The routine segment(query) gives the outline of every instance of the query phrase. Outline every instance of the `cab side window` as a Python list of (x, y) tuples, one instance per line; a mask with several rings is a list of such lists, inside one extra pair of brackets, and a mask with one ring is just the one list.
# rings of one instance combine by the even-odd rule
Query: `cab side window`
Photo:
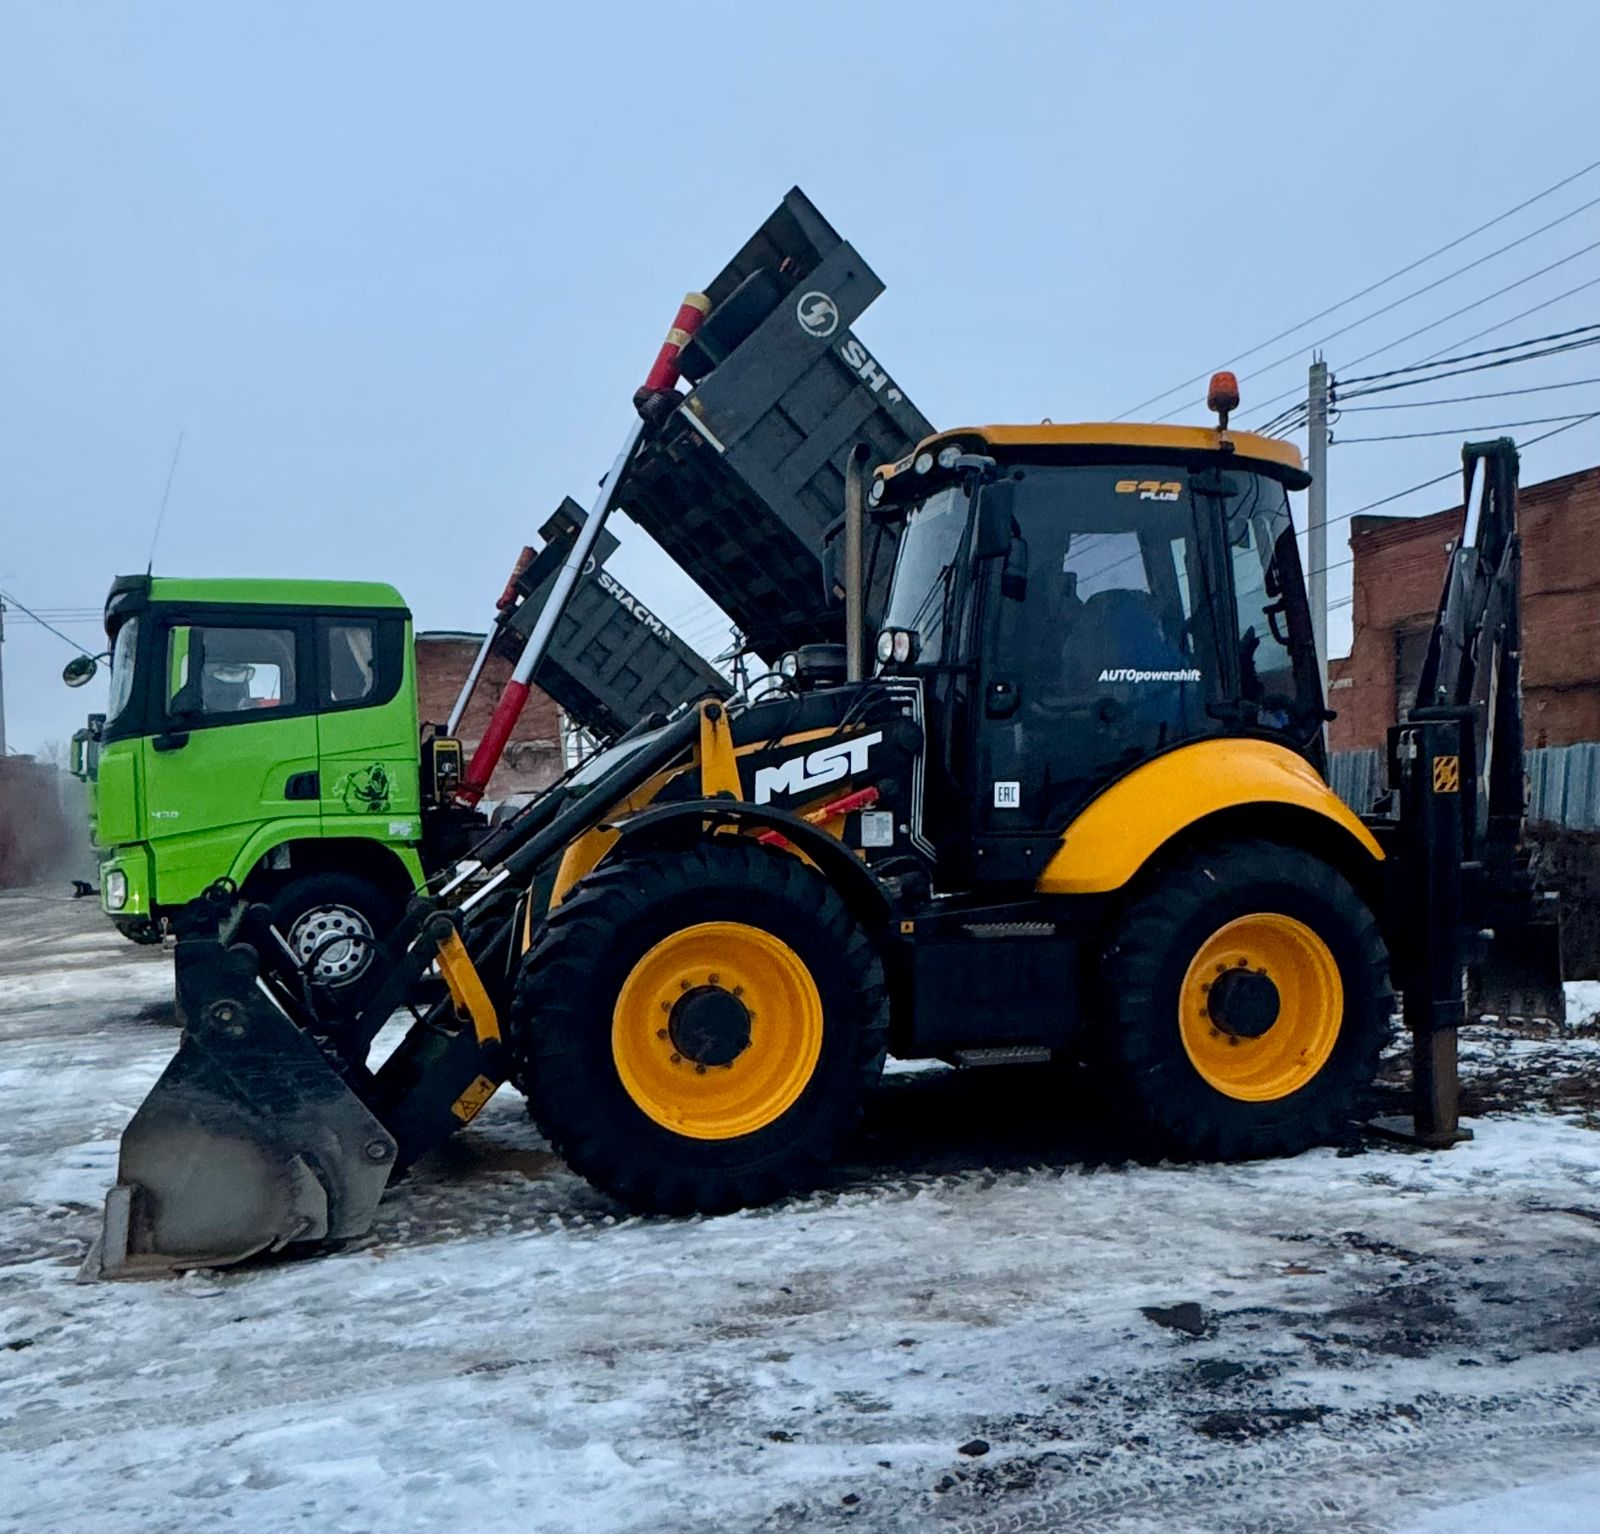
[(376, 638), (375, 626), (371, 622), (341, 621), (326, 625), (326, 674), (323, 680), (328, 700), (335, 705), (347, 705), (369, 701), (377, 691)]
[(297, 698), (296, 635), (290, 628), (176, 625), (168, 630), (166, 662), (168, 715), (177, 718), (206, 718), (247, 712), (294, 708)]

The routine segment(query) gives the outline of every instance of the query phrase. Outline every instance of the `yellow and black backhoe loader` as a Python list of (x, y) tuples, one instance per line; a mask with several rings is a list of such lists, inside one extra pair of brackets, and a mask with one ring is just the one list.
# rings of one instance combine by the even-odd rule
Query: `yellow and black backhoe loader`
[[(1086, 1059), (1143, 1129), (1151, 1154), (1231, 1158), (1289, 1153), (1345, 1133), (1359, 1115), (1391, 1023), (1391, 972), (1416, 1044), (1417, 1137), (1437, 1145), (1455, 1139), (1454, 1033), (1464, 1011), (1462, 977), (1491, 919), (1523, 945), (1550, 928), (1522, 858), (1514, 447), (1505, 440), (1465, 449), (1469, 531), (1453, 560), (1418, 703), (1392, 731), (1387, 812), (1357, 817), (1322, 778), (1324, 710), (1288, 496), (1307, 481), (1293, 446), (1226, 428), (1237, 386), (1218, 375), (1219, 426), (1050, 425), (942, 431), (870, 478), (855, 456), (844, 536), (845, 642), (804, 645), (781, 660), (782, 687), (758, 700), (715, 701), (634, 731), (482, 842), (437, 897), (416, 901), (380, 956), (385, 983), (357, 1015), (330, 1014), (287, 954), (232, 941), (244, 909), (226, 888), (191, 909), (175, 954), (183, 1043), (126, 1133), (98, 1264), (110, 1276), (213, 1264), (361, 1233), (393, 1175), (472, 1119), (503, 1080), (515, 1081), (548, 1139), (578, 1172), (637, 1212), (726, 1211), (813, 1184), (851, 1128), (887, 1054), (971, 1063), (1056, 1056)], [(874, 543), (893, 552), (871, 657), (860, 619)], [(407, 1006), (416, 1014), (403, 1044), (374, 1072), (365, 1062), (380, 1027)]]

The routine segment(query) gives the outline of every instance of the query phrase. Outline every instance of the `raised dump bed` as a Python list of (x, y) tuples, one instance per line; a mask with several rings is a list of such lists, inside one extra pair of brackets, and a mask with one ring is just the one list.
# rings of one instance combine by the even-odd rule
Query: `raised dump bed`
[[(669, 713), (681, 703), (707, 695), (728, 696), (730, 683), (603, 567), (618, 543), (603, 529), (588, 572), (579, 580), (556, 627), (547, 654), (535, 673), (535, 684), (590, 733), (602, 739), (614, 738), (651, 713)], [(568, 497), (540, 530), (544, 545), (513, 585), (514, 604), (503, 611), (497, 649), (515, 660), (542, 607), (554, 578), (586, 514), (577, 503)]]
[[(644, 401), (641, 408), (661, 422), (621, 484), (619, 503), (736, 622), (758, 654), (768, 658), (799, 643), (843, 637), (842, 611), (825, 597), (821, 557), (825, 537), (842, 516), (846, 456), (856, 442), (867, 442), (877, 462), (898, 459), (933, 427), (850, 328), (885, 285), (797, 187), (705, 290), (712, 306), (679, 360), (692, 391)], [(867, 607), (869, 630), (883, 609), (892, 550), (880, 548)]]

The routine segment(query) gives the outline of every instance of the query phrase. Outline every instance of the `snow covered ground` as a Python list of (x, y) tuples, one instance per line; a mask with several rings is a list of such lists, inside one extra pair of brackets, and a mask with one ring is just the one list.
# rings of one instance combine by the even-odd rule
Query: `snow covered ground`
[[(322, 1259), (143, 1285), (76, 1285), (123, 1125), (176, 1046), (169, 960), (106, 932), (91, 904), (0, 893), (0, 1530), (395, 1530), (452, 1526), (548, 1531), (867, 1529), (1372, 1531), (1571, 1534), (1600, 1524), (1600, 1033), (1592, 1023), (1543, 1040), (1473, 1029), (1463, 1044), (1468, 1101), (1489, 1109), (1472, 1143), (1439, 1155), (1369, 1144), (1246, 1167), (1142, 1167), (1116, 1161), (1090, 1099), (1040, 1070), (898, 1073), (884, 1085), (853, 1163), (830, 1190), (771, 1210), (709, 1221), (628, 1221), (564, 1171), (509, 1094), (387, 1199), (371, 1239)], [(1575, 989), (1575, 1014), (1600, 1005)]]

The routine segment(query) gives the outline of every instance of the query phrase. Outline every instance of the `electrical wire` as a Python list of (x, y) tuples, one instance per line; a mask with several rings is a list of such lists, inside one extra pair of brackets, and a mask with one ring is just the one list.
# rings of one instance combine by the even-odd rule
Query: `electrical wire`
[(1564, 300), (1577, 293), (1600, 284), (1600, 278), (1593, 278), (1579, 284), (1468, 336), (1459, 339), (1431, 356), (1436, 357), (1442, 353), (1470, 343)]
[[(1533, 272), (1439, 318), (1419, 327), (1396, 339), (1371, 350), (1345, 364), (1353, 367), (1393, 349), (1448, 322), (1532, 281), (1565, 264), (1596, 249), (1600, 249), (1600, 240), (1597, 240)], [(1267, 406), (1299, 392), (1298, 385), (1279, 393), (1251, 408), (1253, 412), (1262, 410)], [(1564, 293), (1534, 308), (1545, 307), (1584, 288), (1600, 282), (1600, 278), (1596, 278)], [(1279, 361), (1291, 361), (1296, 357), (1303, 355), (1304, 347), (1287, 356)], [(1509, 324), (1512, 320), (1506, 320), (1478, 334), (1487, 334), (1491, 330), (1499, 328), (1504, 324)], [(1524, 314), (1534, 312), (1528, 309)], [(1270, 370), (1263, 368), (1262, 372)], [(1418, 364), (1419, 368), (1425, 364)], [(1169, 412), (1170, 415), (1178, 412)], [(1253, 374), (1248, 376), (1258, 376)]]
[[(1600, 160), (1596, 160), (1476, 227), (1401, 267), (1366, 287), (1237, 355), (1231, 361), (1236, 364), (1372, 293), (1533, 205), (1600, 167)], [(1205, 380), (1214, 369), (1188, 379), (1124, 411), (1112, 419), (1121, 420), (1183, 389)]]
[[(1330, 381), (1330, 404), (1337, 409), (1346, 408), (1346, 402), (1371, 394), (1435, 383), (1448, 378), (1539, 359), (1600, 344), (1600, 325), (1592, 324), (1562, 332), (1459, 355), (1353, 378), (1336, 377)], [(1302, 398), (1267, 421), (1251, 429), (1261, 434), (1298, 429), (1308, 412), (1308, 402)], [(1301, 391), (1292, 388), (1263, 403), (1270, 404)], [(1496, 358), (1457, 368), (1450, 365), (1485, 357)], [(1426, 372), (1426, 377), (1405, 377)], [(1562, 344), (1543, 346), (1551, 340)], [(1499, 355), (1516, 351), (1518, 356)], [(1543, 347), (1529, 352), (1526, 347)]]
[(1440, 398), (1420, 401), (1385, 403), (1373, 405), (1341, 405), (1337, 407), (1340, 414), (1349, 413), (1418, 409), (1433, 406), (1505, 398), (1558, 390), (1586, 385), (1600, 384), (1600, 376), (1522, 388)]
[(0, 599), (23, 613), (78, 652), (83, 653), (84, 647), (62, 632), (29, 608), (8, 591), (0, 588)]
[[(1447, 366), (1460, 362), (1469, 362), (1533, 346), (1543, 346), (1549, 342), (1568, 341), (1577, 336), (1591, 336), (1592, 340), (1581, 344), (1592, 344), (1594, 332), (1600, 331), (1600, 323), (1591, 323), (1558, 332), (1453, 356), (1440, 356), (1436, 362), (1429, 360), (1387, 370), (1373, 374), (1346, 378), (1341, 381), (1347, 386), (1388, 379)], [(1484, 363), (1484, 367), (1505, 365), (1500, 363)], [(1462, 369), (1459, 371), (1474, 371), (1477, 369)], [(1551, 350), (1563, 350), (1568, 348), (1560, 347)]]
[[(1600, 202), (1597, 198), (1557, 220), (1387, 304), (1331, 332), (1312, 343), (1303, 343), (1273, 362), (1244, 375), (1246, 379), (1259, 377), (1303, 356), (1308, 346), (1317, 348), (1429, 292), (1514, 247)], [(1577, 251), (1401, 337), (1358, 358), (1357, 363), (1387, 350), (1495, 299), (1600, 246), (1599, 240)], [(1190, 406), (1184, 405), (1157, 419), (1165, 420)]]
[(1449, 436), (1467, 436), (1477, 433), (1500, 431), (1529, 425), (1588, 419), (1598, 412), (1592, 412), (1587, 415), (1579, 413), (1490, 424), (1414, 432), (1354, 437), (1330, 437), (1330, 445), (1346, 445)]
[[(1348, 520), (1428, 488), (1459, 477), (1461, 470), (1456, 467), (1445, 473), (1326, 520), (1329, 526)], [(1519, 453), (1534, 445), (1590, 421), (1600, 418), (1600, 411), (1595, 411), (1567, 422), (1517, 445)], [(1313, 574), (1325, 573), (1353, 564), (1356, 556), (1352, 555), (1305, 572), (1307, 579)], [(1328, 603), (1329, 610), (1351, 604), (1354, 596)]]

